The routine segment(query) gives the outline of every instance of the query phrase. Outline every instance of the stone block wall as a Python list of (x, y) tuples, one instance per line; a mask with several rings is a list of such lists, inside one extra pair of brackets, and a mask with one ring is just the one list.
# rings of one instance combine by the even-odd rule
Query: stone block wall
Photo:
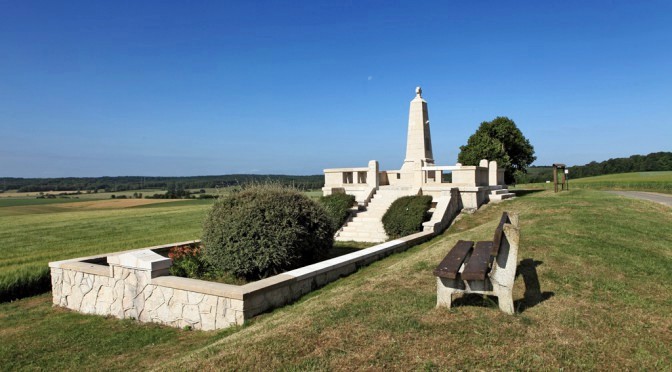
[(188, 326), (194, 329), (212, 330), (244, 323), (243, 300), (199, 291), (174, 288), (156, 283), (160, 277), (153, 278), (157, 272), (161, 275), (165, 270), (151, 270), (115, 265), (105, 266), (81, 262), (70, 262), (51, 263), (53, 304), (87, 314), (111, 315), (121, 319), (136, 319), (143, 322), (153, 322), (181, 328)]
[(172, 276), (168, 275), (169, 259), (155, 253), (172, 247), (199, 242), (193, 241), (49, 263), (51, 270), (53, 304), (83, 313), (117, 317), (121, 319), (135, 319), (142, 322), (152, 322), (180, 328), (187, 326), (200, 330), (215, 330), (243, 324), (245, 320), (268, 310), (285, 305), (318, 288), (356, 271), (360, 268), (393, 253), (401, 252), (436, 235), (435, 231), (425, 231), (267, 278), (240, 286)]

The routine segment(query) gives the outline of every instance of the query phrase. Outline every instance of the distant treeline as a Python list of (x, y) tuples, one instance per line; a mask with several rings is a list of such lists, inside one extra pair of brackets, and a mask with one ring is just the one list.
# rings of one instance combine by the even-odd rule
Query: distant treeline
[[(569, 167), (569, 175), (571, 179), (619, 173), (657, 171), (672, 171), (672, 152), (657, 152), (646, 155), (634, 155), (627, 158), (614, 158), (599, 163), (595, 161), (579, 166), (573, 166)], [(553, 179), (552, 170), (552, 166), (532, 166), (528, 168), (528, 173), (517, 178), (516, 183), (534, 183), (543, 182)]]
[(112, 192), (146, 189), (166, 189), (171, 185), (177, 184), (186, 189), (194, 189), (224, 187), (269, 181), (294, 186), (301, 189), (314, 189), (321, 188), (324, 183), (323, 175), (299, 176), (277, 175), (222, 175), (220, 176), (163, 177), (124, 176), (120, 177), (77, 177), (55, 178), (0, 178), (0, 190), (17, 190), (21, 192), (32, 192), (88, 190), (96, 191), (101, 190)]
[[(69, 191), (103, 190), (111, 192), (146, 189), (159, 189), (166, 190), (177, 185), (181, 189), (196, 189), (235, 186), (256, 182), (277, 182), (287, 185), (293, 185), (298, 188), (308, 190), (321, 188), (324, 184), (324, 175), (299, 176), (277, 175), (222, 175), (220, 176), (161, 177), (124, 176), (120, 177), (87, 177), (79, 178), (75, 177), (59, 178), (0, 178), (0, 191), (9, 190), (16, 190), (24, 192)], [(569, 168), (571, 179), (609, 174), (619, 173), (653, 171), (672, 171), (672, 152), (657, 152), (646, 155), (634, 155), (627, 158), (614, 158), (599, 163), (595, 161), (581, 166), (573, 166)], [(527, 174), (516, 177), (516, 183), (536, 183), (552, 180), (552, 166), (530, 166)]]

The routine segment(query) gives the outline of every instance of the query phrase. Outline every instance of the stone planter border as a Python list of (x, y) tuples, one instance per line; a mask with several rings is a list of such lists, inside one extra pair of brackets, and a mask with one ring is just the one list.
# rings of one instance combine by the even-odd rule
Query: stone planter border
[(425, 231), (411, 235), (240, 286), (172, 276), (168, 274), (171, 259), (158, 255), (176, 246), (200, 242), (196, 240), (48, 263), (51, 269), (53, 304), (84, 313), (135, 319), (144, 322), (154, 322), (176, 327), (189, 327), (202, 330), (214, 330), (242, 324), (253, 316), (296, 300), (302, 296), (339, 278), (350, 274), (367, 265), (393, 253), (400, 252), (430, 239), (438, 232)]

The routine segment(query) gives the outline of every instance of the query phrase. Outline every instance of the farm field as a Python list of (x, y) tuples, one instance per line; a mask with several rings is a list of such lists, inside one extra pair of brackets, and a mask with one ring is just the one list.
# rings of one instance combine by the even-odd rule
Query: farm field
[[(613, 174), (575, 179), (572, 179), (570, 173), (569, 188), (574, 188), (603, 190), (631, 190), (646, 191), (666, 193), (672, 193), (672, 171), (663, 171), (659, 172), (640, 172)], [(513, 190), (518, 189), (534, 188), (553, 189), (553, 183), (537, 183), (533, 184), (521, 184), (516, 186)]]
[[(143, 189), (141, 190), (132, 190), (113, 192), (83, 193), (76, 195), (66, 195), (67, 198), (46, 199), (49, 200), (73, 200), (81, 199), (79, 200), (100, 199), (111, 199), (111, 195), (120, 196), (124, 196), (127, 198), (131, 198), (133, 194), (138, 192), (143, 194), (143, 196), (158, 194), (164, 194), (167, 190), (155, 189)], [(0, 200), (7, 198), (34, 199), (41, 195), (39, 192), (18, 192), (10, 190), (2, 193), (0, 193)], [(55, 191), (45, 192), (44, 194), (50, 194), (58, 196), (59, 193), (73, 193), (77, 190), (72, 190), (70, 191)], [(39, 201), (43, 199), (35, 199)]]
[[(118, 369), (122, 368), (201, 369), (254, 369), (261, 365), (266, 369), (496, 369), (664, 369), (672, 365), (672, 257), (672, 218), (669, 207), (588, 190), (573, 190), (562, 193), (540, 190), (503, 203), (486, 206), (474, 214), (461, 217), (445, 234), (408, 251), (387, 258), (312, 293), (293, 304), (257, 317), (243, 326), (217, 332), (186, 331), (96, 316), (86, 316), (51, 306), (49, 293), (0, 305), (0, 359), (6, 369)], [(85, 250), (101, 252), (194, 238), (205, 209), (204, 205), (153, 207), (151, 216), (142, 215), (144, 208), (117, 210), (55, 213), (50, 217), (60, 217), (60, 224), (37, 214), (32, 225), (23, 224), (22, 240), (34, 235), (50, 236), (50, 242), (33, 242), (32, 254), (58, 246), (61, 255), (79, 256)], [(501, 314), (493, 300), (472, 295), (455, 300), (453, 309), (435, 309), (435, 280), (432, 271), (457, 239), (489, 240), (502, 210), (519, 211), (522, 224), (519, 273), (513, 289), (517, 316)], [(91, 225), (77, 220), (76, 215), (91, 215)], [(62, 231), (71, 224), (77, 232)], [(74, 243), (78, 249), (65, 248)]]

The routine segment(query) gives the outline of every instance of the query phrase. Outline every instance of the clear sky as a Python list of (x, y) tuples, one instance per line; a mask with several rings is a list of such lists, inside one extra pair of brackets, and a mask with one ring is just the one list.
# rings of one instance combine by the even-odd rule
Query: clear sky
[(167, 176), (245, 173), (278, 174), (320, 174), (325, 167), (365, 166), (370, 159), (380, 160), (382, 169), (397, 169), (403, 161), (409, 102), (419, 84), (429, 105), (435, 161), (439, 164), (455, 164), (459, 148), (482, 122), (501, 115), (511, 117), (535, 147), (538, 166), (560, 161), (571, 165), (672, 149), (672, 1), (406, 1), (110, 1), (0, 1), (0, 176), (31, 177), (146, 175)]

